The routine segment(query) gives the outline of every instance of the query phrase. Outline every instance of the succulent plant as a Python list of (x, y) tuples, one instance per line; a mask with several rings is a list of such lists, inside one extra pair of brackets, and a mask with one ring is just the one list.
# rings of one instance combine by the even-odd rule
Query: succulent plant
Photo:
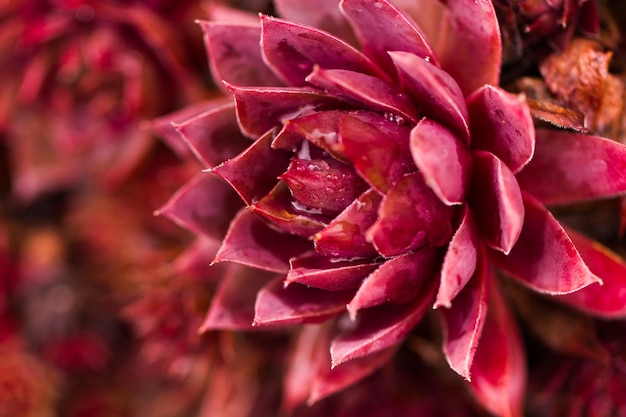
[[(534, 291), (598, 317), (625, 317), (625, 262), (581, 234), (564, 228), (545, 207), (620, 195), (626, 193), (626, 147), (608, 139), (565, 130), (535, 128), (524, 97), (509, 93), (498, 86), (502, 56), (500, 30), (491, 1), (449, 0), (436, 46), (429, 43), (424, 32), (404, 11), (385, 0), (326, 0), (303, 19), (288, 0), (276, 1), (285, 19), (261, 15), (259, 24), (250, 19), (202, 22), (212, 74), (222, 82), (224, 97), (156, 121), (154, 127), (169, 139), (187, 145), (205, 169), (174, 195), (159, 212), (196, 233), (213, 248), (221, 241), (213, 262), (232, 262), (223, 276), (201, 330), (247, 330), (303, 323), (286, 383), (285, 403), (292, 407), (305, 401), (312, 403), (354, 383), (380, 368), (430, 309), (438, 309), (444, 334), (443, 351), (451, 367), (462, 376), (483, 406), (497, 415), (520, 416), (525, 386), (525, 353), (514, 319), (494, 273), (495, 268)], [(201, 246), (194, 247), (197, 259), (203, 256)]]

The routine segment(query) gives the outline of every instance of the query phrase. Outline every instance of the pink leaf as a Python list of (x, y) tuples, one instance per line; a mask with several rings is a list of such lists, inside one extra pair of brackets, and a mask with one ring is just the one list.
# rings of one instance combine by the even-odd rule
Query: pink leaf
[(237, 156), (212, 169), (211, 172), (221, 177), (228, 182), (244, 201), (248, 205), (255, 203), (270, 192), (277, 182), (277, 178), (289, 165), (289, 154), (284, 151), (271, 149), (272, 134), (269, 132), (257, 140), (243, 152)]
[(494, 154), (508, 166), (513, 173), (517, 173), (529, 162), (533, 155), (535, 146), (535, 130), (531, 114), (523, 96), (518, 96), (508, 93), (497, 87), (485, 85), (471, 95), (467, 100), (472, 134), (472, 148), (489, 151)]
[(436, 58), (421, 30), (410, 17), (385, 0), (370, 1), (364, 0), (342, 0), (340, 6), (355, 31), (365, 53), (375, 62), (389, 74), (394, 74), (394, 68), (387, 51), (406, 51), (436, 64)]
[(444, 336), (443, 345), (443, 350), (447, 360), (453, 370), (466, 379), (471, 380), (470, 370), (483, 328), (487, 311), (487, 303), (489, 283), (493, 279), (484, 252), (478, 262), (475, 273), (469, 282), (456, 297), (453, 304), (448, 308), (440, 309)]
[(391, 84), (377, 77), (346, 70), (326, 70), (316, 66), (313, 72), (306, 79), (309, 83), (322, 88), (326, 91), (344, 98), (348, 98), (358, 103), (365, 104), (367, 108), (396, 115), (398, 121), (406, 119), (416, 123), (419, 119), (415, 107), (405, 94), (401, 93)]
[[(297, 135), (301, 136), (313, 144), (323, 149), (338, 160), (347, 161), (345, 154), (345, 150), (339, 132), (339, 128), (340, 122), (347, 113), (346, 111), (330, 110), (332, 111), (321, 111), (310, 114), (306, 114), (290, 120), (285, 123), (284, 131), (293, 135)], [(283, 148), (290, 148), (294, 150), (294, 145), (285, 143), (278, 136), (272, 146)], [(296, 139), (292, 136), (290, 140)]]
[[(279, 86), (283, 84), (265, 64), (262, 57), (260, 45), (261, 31), (261, 26), (230, 23), (200, 21), (199, 23), (204, 33), (204, 39), (208, 54), (213, 79), (220, 80), (238, 86)], [(218, 86), (226, 93), (230, 92), (223, 84), (218, 82)]]
[(175, 259), (173, 266), (173, 270), (175, 274), (193, 278), (195, 280), (205, 282), (217, 282), (222, 278), (228, 265), (211, 265), (211, 261), (215, 256), (221, 244), (219, 240), (202, 235), (198, 235), (192, 244), (187, 246), (183, 252)]
[[(205, 168), (213, 167), (237, 155), (250, 145), (250, 140), (241, 134), (237, 122), (234, 103), (230, 102), (221, 106), (208, 110), (182, 122), (174, 124), (176, 131), (185, 141), (195, 156)], [(227, 142), (223, 138), (228, 138)]]
[(468, 200), (475, 217), (479, 232), (488, 245), (506, 254), (509, 253), (520, 235), (524, 221), (524, 208), (520, 189), (514, 176), (510, 169), (491, 153), (484, 151), (474, 151), (473, 155), (474, 159), (474, 170)]
[(489, 306), (478, 346), (476, 350), (471, 368), (472, 379), (470, 385), (474, 394), (486, 409), (496, 415), (506, 417), (523, 417), (522, 412), (526, 382), (526, 366), (525, 351), (514, 319), (508, 310), (505, 302), (497, 286), (497, 281), (493, 280), (490, 285)]
[(363, 279), (380, 266), (380, 263), (371, 261), (352, 261), (330, 258), (320, 255), (315, 250), (290, 260), (291, 267), (285, 281), (285, 284), (298, 283), (311, 287), (331, 291), (339, 291), (353, 289), (357, 288)]
[(398, 304), (407, 302), (415, 297), (429, 279), (433, 279), (432, 275), (440, 259), (436, 250), (430, 246), (416, 252), (407, 254), (388, 260), (372, 273), (363, 281), (356, 294), (347, 307), (353, 321), (358, 311), (367, 308), (386, 303)]
[(465, 145), (451, 132), (439, 124), (428, 119), (422, 119), (411, 132), (410, 143), (410, 149), (415, 163), (424, 176), (427, 184), (446, 205), (453, 205), (463, 203), (471, 179), (472, 159), (470, 154)]
[(345, 310), (345, 306), (352, 296), (353, 291), (326, 291), (308, 287), (294, 282), (285, 288), (282, 277), (266, 285), (258, 294), (255, 307), (254, 326), (300, 323), (319, 323), (339, 314)]
[(358, 323), (355, 329), (334, 339), (331, 345), (331, 354), (333, 367), (350, 360), (375, 353), (401, 342), (405, 337), (421, 319), (432, 302), (437, 280), (431, 278), (421, 289), (420, 293), (412, 302), (401, 305), (385, 305), (361, 311)]
[(295, 204), (292, 196), (288, 188), (284, 182), (279, 182), (270, 193), (251, 206), (252, 210), (261, 215), (282, 229), (288, 232), (299, 236), (308, 237), (312, 236), (327, 226), (328, 219), (322, 215), (303, 208)]
[(538, 201), (528, 195), (523, 193), (525, 220), (520, 236), (516, 244), (508, 255), (493, 251), (490, 256), (497, 266), (527, 286), (538, 292), (554, 295), (571, 293), (595, 283), (602, 283), (601, 279), (592, 273), (586, 265), (572, 242), (558, 222)]
[(289, 259), (310, 249), (311, 244), (306, 240), (293, 235), (278, 232), (270, 227), (255, 214), (246, 208), (242, 208), (232, 221), (220, 248), (215, 257), (214, 262), (233, 262), (268, 271), (281, 272), (286, 273), (289, 269)]
[(330, 103), (337, 104), (337, 99), (309, 89), (293, 88), (241, 87), (227, 85), (235, 99), (238, 119), (241, 131), (249, 137), (257, 138), (266, 133), (271, 129), (296, 116), (305, 109), (312, 110), (321, 105)]
[(384, 198), (379, 209), (378, 218), (367, 232), (366, 236), (373, 244), (381, 255), (388, 257), (399, 255), (428, 245), (440, 246), (446, 243), (452, 235), (451, 219), (454, 213), (452, 208), (444, 205), (425, 183), (421, 173), (414, 173), (402, 177), (393, 187)]
[(538, 129), (536, 150), (533, 159), (517, 176), (522, 189), (532, 194), (545, 204), (566, 204), (626, 194), (626, 146), (605, 138), (558, 130)]
[(299, 87), (307, 85), (305, 79), (311, 72), (315, 65), (328, 69), (345, 69), (372, 75), (380, 74), (380, 70), (363, 54), (345, 42), (327, 33), (314, 28), (266, 16), (261, 16), (262, 25), (261, 44), (263, 55), (267, 63), (274, 71), (278, 75), (290, 85)]
[(314, 239), (316, 251), (325, 256), (329, 257), (350, 259), (356, 257), (367, 257), (376, 256), (377, 252), (373, 246), (366, 240), (365, 233), (377, 219), (378, 208), (382, 199), (379, 193), (372, 188), (362, 194), (341, 213), (331, 221), (327, 227), (315, 234)]
[(464, 205), (461, 223), (451, 240), (447, 250), (441, 270), (441, 280), (434, 308), (443, 307), (450, 308), (451, 302), (471, 278), (476, 268), (477, 256), (477, 251), (479, 246), (478, 233), (472, 214), (467, 205)]
[(164, 206), (157, 210), (155, 214), (160, 215), (162, 214), (179, 225), (195, 233), (199, 233), (213, 238), (220, 239), (224, 236), (232, 215), (241, 207), (240, 199), (225, 182), (215, 175), (207, 173), (202, 173), (197, 175), (176, 192)]
[(447, 2), (448, 8), (447, 20), (443, 24), (442, 46), (439, 55), (441, 66), (456, 80), (464, 94), (467, 95), (486, 84), (498, 85), (502, 54), (501, 40), (498, 20), (491, 0), (456, 0)]
[(626, 262), (618, 255), (602, 245), (585, 237), (578, 233), (568, 229), (567, 231), (582, 258), (592, 272), (602, 279), (603, 285), (592, 285), (570, 294), (555, 297), (556, 299), (592, 315), (604, 318), (626, 318)]
[(427, 61), (412, 54), (404, 52), (390, 52), (389, 54), (397, 68), (400, 76), (400, 80), (404, 88), (426, 117), (436, 120), (454, 132), (465, 145), (469, 144), (469, 117), (463, 93), (454, 79), (444, 71)]
[[(409, 131), (407, 127), (398, 125), (374, 113), (365, 112), (348, 114), (341, 120), (339, 132), (347, 157), (352, 163), (358, 173), (371, 185), (383, 193), (387, 192), (397, 180), (411, 171), (415, 171), (415, 167), (411, 160), (408, 150), (408, 141)], [(380, 149), (385, 149), (385, 152), (380, 152)]]
[(276, 275), (238, 265), (232, 265), (228, 270), (227, 274), (223, 277), (214, 296), (206, 318), (199, 331), (203, 332), (211, 330), (248, 330), (252, 329), (255, 302), (258, 291), (270, 281)]
[(314, 2), (303, 2), (300, 0), (275, 0), (274, 5), (279, 15), (287, 20), (300, 23), (308, 26), (318, 28), (334, 35), (352, 44), (354, 39), (354, 34), (344, 15), (340, 12), (339, 5), (339, 0), (318, 0)]

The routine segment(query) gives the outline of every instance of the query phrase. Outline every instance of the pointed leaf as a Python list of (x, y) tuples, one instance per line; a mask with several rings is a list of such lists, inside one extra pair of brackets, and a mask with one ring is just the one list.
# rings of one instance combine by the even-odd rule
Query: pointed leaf
[(214, 262), (233, 262), (268, 271), (281, 272), (286, 273), (289, 269), (289, 259), (310, 249), (311, 244), (306, 240), (293, 235), (281, 233), (271, 228), (257, 215), (246, 208), (242, 208), (232, 221), (220, 248), (215, 257)]
[[(348, 114), (341, 120), (339, 133), (344, 147), (346, 156), (352, 163), (358, 173), (371, 185), (383, 193), (387, 192), (397, 180), (408, 173), (416, 170), (408, 151), (408, 143), (409, 129), (405, 126), (400, 126), (374, 113), (358, 113)], [(379, 152), (382, 148), (386, 152)]]
[(372, 257), (377, 255), (375, 248), (366, 240), (365, 233), (377, 219), (378, 211), (382, 198), (376, 190), (370, 189), (361, 195), (323, 229), (314, 235), (315, 248), (317, 252), (324, 256), (344, 259)]
[(454, 79), (444, 71), (428, 62), (412, 54), (403, 52), (389, 52), (391, 57), (399, 72), (401, 84), (426, 117), (436, 120), (454, 132), (463, 143), (468, 144), (470, 139), (469, 124), (469, 117), (463, 93)]
[(522, 189), (532, 194), (545, 204), (566, 204), (626, 194), (626, 146), (605, 138), (566, 131), (537, 129), (537, 143), (534, 157), (524, 170), (519, 173), (517, 177)]
[[(279, 86), (283, 84), (265, 64), (262, 57), (260, 45), (261, 33), (261, 25), (251, 25), (231, 23), (199, 21), (199, 23), (204, 33), (204, 40), (207, 50), (211, 70), (214, 80), (223, 81), (238, 86)], [(217, 84), (227, 95), (230, 91), (219, 81)]]
[(389, 74), (394, 74), (394, 67), (387, 53), (389, 51), (402, 51), (409, 52), (436, 65), (436, 58), (422, 31), (412, 19), (399, 9), (385, 0), (370, 1), (366, 0), (342, 0), (340, 6), (355, 31), (365, 53), (375, 62)]
[(284, 182), (279, 182), (270, 193), (251, 206), (252, 210), (261, 215), (282, 229), (289, 233), (305, 237), (310, 237), (327, 226), (327, 218), (315, 210), (309, 210), (296, 203)]
[(342, 39), (354, 45), (354, 34), (344, 15), (340, 12), (339, 5), (339, 0), (318, 0), (314, 2), (303, 2), (300, 0), (275, 0), (273, 3), (279, 16), (287, 20), (300, 23), (308, 26), (318, 28)]
[(478, 231), (472, 214), (467, 205), (464, 205), (462, 219), (458, 228), (451, 240), (446, 253), (441, 270), (441, 280), (434, 308), (442, 307), (451, 308), (451, 302), (463, 288), (473, 275), (476, 268), (477, 254), (479, 243)]
[(286, 172), (278, 177), (286, 183), (295, 199), (306, 207), (320, 209), (326, 214), (335, 215), (342, 211), (369, 187), (350, 166), (328, 157), (324, 159), (313, 159), (309, 160), (293, 158)]
[(345, 42), (327, 33), (314, 28), (267, 16), (261, 16), (262, 26), (261, 45), (264, 59), (274, 72), (292, 86), (306, 86), (305, 79), (312, 71), (315, 65), (328, 69), (345, 69), (372, 75), (377, 75), (381, 73), (370, 60), (360, 52)]
[(326, 291), (314, 288), (310, 288), (294, 282), (285, 288), (282, 278), (273, 281), (267, 285), (258, 293), (255, 308), (254, 326), (300, 323), (318, 323), (335, 316), (345, 310), (345, 306), (352, 296), (353, 291)]
[(520, 235), (524, 221), (524, 208), (520, 189), (511, 170), (494, 155), (485, 151), (474, 151), (473, 155), (474, 159), (474, 170), (468, 200), (475, 217), (479, 232), (488, 245), (506, 254), (510, 252)]
[(337, 99), (312, 90), (295, 88), (240, 87), (227, 85), (235, 99), (238, 119), (241, 131), (249, 137), (258, 138), (269, 130), (298, 115), (307, 110), (312, 110), (324, 104), (337, 103)]
[(175, 123), (174, 127), (178, 133), (185, 141), (195, 156), (205, 168), (211, 168), (237, 155), (250, 145), (250, 140), (241, 134), (238, 126), (234, 103), (229, 103), (201, 113), (180, 123)]
[(568, 228), (567, 232), (581, 256), (591, 271), (603, 280), (603, 286), (592, 285), (570, 294), (556, 297), (556, 299), (594, 316), (613, 319), (626, 317), (626, 263), (623, 258), (597, 242), (591, 240)]
[[(345, 150), (339, 135), (339, 128), (340, 122), (348, 112), (335, 110), (329, 111), (322, 111), (300, 116), (290, 120), (285, 123), (285, 132), (300, 136), (315, 145), (324, 150), (337, 159), (343, 161), (347, 161), (345, 154)], [(280, 139), (277, 136), (275, 143)], [(284, 143), (280, 147), (286, 147)]]
[(469, 282), (456, 297), (453, 304), (448, 308), (440, 309), (444, 336), (443, 341), (443, 350), (450, 367), (456, 372), (467, 380), (471, 380), (470, 370), (483, 328), (487, 311), (487, 307), (489, 282), (493, 279), (487, 263), (486, 257), (483, 253), (478, 262), (475, 273)]
[(421, 173), (414, 173), (405, 176), (398, 181), (384, 198), (379, 209), (378, 218), (372, 227), (368, 230), (366, 235), (381, 255), (388, 257), (399, 255), (428, 245), (437, 246), (447, 243), (452, 235), (452, 228), (451, 221), (454, 211), (451, 207), (444, 205), (426, 184)]
[(463, 143), (450, 131), (437, 123), (425, 118), (420, 121), (411, 132), (410, 139), (410, 149), (415, 163), (424, 176), (428, 185), (443, 202), (448, 205), (460, 204), (464, 202), (466, 193), (469, 186), (471, 177), (472, 161), (471, 155)]
[(210, 170), (228, 182), (241, 197), (247, 205), (254, 204), (267, 194), (277, 183), (277, 177), (285, 171), (289, 163), (289, 154), (281, 150), (271, 149), (272, 133), (269, 132), (256, 141), (243, 152), (237, 156)]
[(197, 175), (176, 192), (166, 204), (154, 213), (158, 215), (162, 214), (180, 226), (193, 232), (220, 239), (224, 236), (232, 216), (241, 206), (240, 199), (232, 189), (221, 178), (209, 173), (202, 173)]
[(310, 252), (290, 260), (291, 267), (285, 281), (285, 284), (298, 283), (311, 287), (331, 291), (338, 291), (354, 289), (358, 287), (362, 280), (379, 267), (380, 263), (367, 260), (363, 261), (352, 261), (330, 258), (322, 256), (315, 252)]
[(275, 275), (273, 274), (237, 265), (232, 265), (225, 276), (221, 280), (206, 317), (199, 331), (204, 332), (211, 330), (251, 330), (254, 316), (254, 307), (258, 291), (268, 283)]
[(516, 244), (508, 255), (504, 255), (499, 252), (491, 251), (491, 257), (497, 266), (525, 285), (538, 292), (554, 295), (571, 293), (595, 283), (602, 283), (601, 279), (592, 273), (585, 264), (569, 237), (554, 217), (535, 199), (523, 192), (525, 219), (522, 231)]
[(427, 247), (416, 252), (410, 253), (388, 260), (372, 273), (363, 281), (356, 294), (347, 307), (353, 321), (358, 311), (362, 309), (379, 305), (385, 303), (399, 304), (407, 302), (414, 298), (432, 276), (440, 258), (435, 248)]
[(184, 251), (175, 259), (173, 266), (173, 270), (175, 274), (193, 278), (198, 281), (209, 282), (218, 282), (222, 277), (229, 265), (211, 265), (211, 261), (215, 256), (221, 244), (219, 240), (202, 235), (198, 235), (192, 244), (186, 247)]
[(513, 173), (517, 173), (529, 162), (533, 155), (535, 146), (535, 131), (531, 114), (523, 96), (518, 96), (508, 93), (497, 87), (485, 85), (470, 96), (467, 101), (470, 116), (472, 137), (472, 148), (489, 151), (494, 154), (508, 166)]
[(319, 87), (332, 94), (350, 99), (358, 104), (363, 104), (370, 109), (395, 115), (397, 121), (409, 120), (416, 123), (419, 119), (415, 107), (406, 95), (400, 92), (391, 84), (379, 78), (357, 72), (344, 70), (327, 70), (316, 66), (314, 70), (307, 78), (307, 82)]
[(437, 51), (442, 68), (456, 80), (465, 96), (486, 84), (498, 85), (502, 54), (501, 40), (498, 20), (491, 0), (456, 0), (447, 2), (448, 9), (447, 20), (443, 23), (442, 47)]
[(490, 285), (488, 309), (480, 341), (475, 353), (471, 369), (472, 379), (470, 385), (476, 397), (485, 408), (495, 415), (511, 417), (523, 417), (522, 412), (526, 382), (526, 366), (525, 353), (516, 323), (505, 302), (497, 286), (497, 281), (493, 280)]
[(331, 354), (333, 367), (350, 360), (371, 354), (400, 343), (405, 337), (421, 319), (432, 302), (437, 280), (432, 279), (427, 281), (416, 298), (412, 302), (401, 305), (388, 305), (376, 307), (362, 311), (356, 328), (335, 338), (331, 345)]

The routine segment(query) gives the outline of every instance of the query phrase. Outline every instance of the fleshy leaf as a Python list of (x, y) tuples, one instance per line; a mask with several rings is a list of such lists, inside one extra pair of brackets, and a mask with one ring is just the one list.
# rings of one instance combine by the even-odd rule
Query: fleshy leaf
[(331, 291), (338, 291), (354, 289), (358, 287), (362, 280), (379, 267), (381, 263), (373, 262), (368, 260), (362, 261), (351, 261), (339, 259), (335, 259), (320, 255), (315, 252), (310, 252), (298, 257), (291, 259), (290, 263), (291, 267), (286, 277), (285, 284), (298, 283), (311, 287)]
[(377, 352), (401, 342), (421, 319), (432, 302), (437, 280), (433, 279), (427, 281), (417, 296), (412, 302), (401, 305), (385, 305), (361, 311), (357, 326), (352, 331), (343, 334), (334, 339), (331, 345), (332, 366), (335, 367), (347, 361)]
[(466, 379), (471, 380), (470, 370), (481, 335), (487, 311), (489, 284), (492, 278), (484, 252), (478, 261), (475, 273), (469, 282), (455, 298), (450, 308), (440, 309), (444, 334), (443, 343), (443, 350), (447, 360), (453, 370)]
[(413, 173), (403, 177), (398, 181), (384, 198), (379, 209), (378, 218), (366, 234), (381, 255), (388, 257), (399, 255), (429, 245), (437, 246), (445, 244), (452, 235), (451, 219), (454, 213), (453, 209), (443, 204), (426, 184), (421, 173)]
[(175, 274), (190, 277), (196, 280), (206, 282), (219, 282), (229, 265), (211, 265), (211, 261), (215, 256), (221, 244), (219, 240), (202, 235), (198, 235), (192, 244), (186, 247), (184, 251), (176, 258), (173, 264), (173, 270)]
[(216, 293), (212, 300), (207, 316), (199, 331), (203, 332), (211, 330), (251, 330), (254, 316), (254, 307), (258, 291), (268, 283), (276, 275), (238, 265), (231, 265), (227, 273), (221, 280)]
[(525, 285), (538, 292), (554, 295), (572, 293), (595, 283), (601, 284), (602, 280), (591, 272), (584, 262), (571, 240), (555, 218), (542, 206), (540, 202), (526, 194), (522, 193), (524, 205), (525, 217), (523, 228), (516, 244), (508, 255), (504, 255), (499, 252), (491, 251), (491, 257), (497, 266)]
[(234, 103), (230, 102), (223, 105), (197, 115), (180, 123), (174, 124), (176, 130), (187, 143), (192, 152), (205, 168), (213, 167), (237, 155), (250, 145), (250, 140), (241, 134), (238, 126)]
[(499, 416), (516, 417), (523, 417), (522, 411), (526, 381), (526, 364), (525, 353), (516, 323), (505, 302), (497, 286), (497, 281), (493, 280), (490, 284), (488, 308), (481, 338), (475, 352), (471, 370), (472, 379), (470, 385), (474, 394), (483, 406), (492, 413)]
[(195, 176), (173, 195), (165, 205), (154, 213), (158, 215), (162, 214), (177, 224), (195, 233), (199, 233), (213, 238), (220, 239), (224, 236), (231, 218), (231, 213), (235, 213), (241, 206), (240, 199), (228, 185), (218, 177), (209, 173), (202, 173)]
[(486, 85), (475, 92), (468, 98), (467, 103), (470, 116), (472, 137), (472, 148), (489, 151), (494, 154), (508, 166), (513, 173), (517, 173), (529, 162), (533, 155), (535, 146), (535, 130), (531, 114), (523, 96), (518, 96), (508, 93), (497, 87)]
[(232, 221), (221, 246), (215, 257), (214, 262), (233, 262), (269, 271), (286, 273), (289, 269), (289, 259), (310, 249), (311, 244), (306, 240), (290, 234), (281, 233), (271, 228), (258, 216), (246, 208), (242, 208)]
[(315, 65), (328, 69), (345, 69), (372, 75), (381, 75), (380, 70), (363, 54), (345, 42), (327, 33), (314, 28), (267, 16), (261, 16), (262, 25), (261, 46), (265, 60), (275, 73), (292, 86), (306, 86), (305, 79), (311, 72)]
[[(397, 180), (411, 171), (416, 171), (408, 150), (408, 141), (409, 131), (406, 126), (400, 126), (374, 113), (364, 113), (348, 114), (341, 120), (339, 133), (344, 147), (346, 156), (352, 163), (358, 173), (371, 185), (383, 193), (387, 192)], [(379, 152), (382, 148), (386, 152)]]
[(416, 123), (419, 118), (413, 105), (406, 95), (400, 92), (391, 84), (379, 78), (357, 72), (344, 70), (327, 70), (315, 66), (315, 70), (305, 79), (310, 83), (322, 88), (326, 91), (344, 98), (348, 98), (358, 103), (364, 104), (371, 109), (395, 115), (398, 121), (409, 120)]
[(318, 208), (331, 215), (337, 214), (343, 210), (368, 188), (367, 184), (362, 180), (350, 166), (329, 157), (325, 159), (314, 159), (308, 160), (293, 158), (286, 172), (279, 177), (287, 184), (292, 194), (297, 201), (307, 207)]
[(494, 155), (485, 151), (473, 151), (474, 161), (474, 170), (468, 199), (471, 209), (476, 215), (476, 222), (481, 235), (488, 245), (505, 254), (509, 253), (520, 235), (524, 221), (524, 208), (520, 189), (514, 176), (510, 169)]
[(318, 28), (334, 35), (352, 44), (355, 36), (344, 15), (340, 12), (338, 0), (318, 0), (314, 2), (303, 2), (300, 0), (276, 0), (273, 2), (279, 16), (287, 20), (297, 22), (312, 27)]
[(605, 318), (626, 318), (626, 263), (621, 257), (597, 242), (591, 240), (572, 230), (567, 230), (569, 236), (572, 240), (582, 258), (592, 272), (602, 279), (603, 285), (592, 285), (570, 294), (555, 297), (556, 299), (594, 316)]
[(415, 163), (422, 173), (428, 185), (445, 205), (454, 205), (463, 203), (471, 180), (472, 160), (470, 153), (462, 142), (450, 131), (439, 124), (428, 119), (422, 119), (411, 132), (410, 139), (410, 149)]
[(426, 247), (416, 252), (410, 253), (388, 260), (372, 273), (363, 281), (356, 294), (347, 307), (353, 321), (358, 311), (367, 308), (387, 303), (398, 304), (410, 301), (422, 288), (427, 280), (431, 279), (439, 258), (437, 250), (431, 247)]
[(332, 220), (326, 228), (315, 234), (314, 239), (316, 252), (328, 257), (348, 259), (352, 258), (376, 256), (377, 252), (373, 246), (365, 239), (365, 233), (377, 219), (378, 211), (382, 198), (376, 190), (370, 189), (360, 196), (340, 214)]
[[(229, 23), (200, 21), (199, 23), (204, 33), (204, 39), (208, 54), (211, 71), (214, 79), (223, 81), (238, 86), (279, 86), (283, 84), (264, 63), (259, 45), (261, 36), (261, 27), (249, 25)], [(221, 83), (217, 83), (225, 93), (229, 93), (228, 89)]]
[(393, 51), (389, 53), (398, 70), (404, 88), (417, 104), (424, 115), (441, 123), (453, 131), (465, 144), (469, 144), (470, 133), (468, 124), (469, 120), (468, 112), (463, 94), (456, 81), (446, 72), (425, 60), (409, 53)]
[(240, 87), (227, 85), (235, 99), (238, 119), (241, 131), (249, 137), (258, 138), (273, 128), (281, 125), (281, 123), (294, 117), (308, 109), (312, 110), (323, 104), (336, 103), (337, 99), (309, 89), (294, 88)]
[(521, 189), (530, 193), (545, 204), (566, 204), (626, 194), (626, 146), (605, 138), (566, 131), (538, 129), (535, 154), (532, 160), (517, 176)]
[(289, 163), (289, 154), (281, 150), (271, 149), (272, 133), (269, 132), (256, 141), (239, 155), (210, 170), (228, 182), (241, 197), (247, 205), (255, 203), (269, 192), (276, 184), (278, 176), (285, 171)]
[(345, 310), (345, 306), (352, 296), (353, 291), (326, 291), (314, 288), (310, 288), (300, 284), (294, 283), (285, 287), (282, 279), (276, 279), (259, 291), (256, 301), (255, 309), (254, 326), (300, 323), (318, 323), (336, 315)]
[(471, 211), (466, 205), (464, 205), (462, 219), (458, 228), (451, 240), (446, 253), (441, 270), (441, 281), (434, 307), (437, 308), (442, 306), (450, 308), (451, 302), (471, 278), (476, 268), (477, 256), (479, 244), (478, 232)]
[(326, 227), (327, 218), (323, 216), (316, 210), (309, 210), (294, 203), (294, 201), (288, 188), (284, 182), (279, 182), (270, 193), (251, 206), (252, 210), (261, 215), (284, 230), (290, 233), (305, 237), (309, 237)]
[(301, 116), (290, 120), (285, 123), (285, 131), (293, 134), (300, 135), (313, 144), (325, 150), (335, 158), (342, 161), (347, 161), (344, 148), (339, 133), (339, 128), (340, 122), (347, 113), (346, 111), (332, 110), (327, 111), (322, 111)]
[(394, 66), (389, 57), (388, 51), (402, 51), (409, 52), (436, 65), (436, 58), (421, 30), (414, 21), (400, 10), (385, 0), (372, 1), (364, 0), (342, 0), (340, 6), (355, 31), (365, 53), (375, 62), (389, 74), (394, 74)]
[(450, 74), (456, 81), (465, 95), (469, 94), (485, 84), (498, 85), (502, 55), (501, 39), (497, 17), (491, 0), (456, 0), (447, 2), (448, 9), (447, 20), (443, 24), (442, 46), (437, 51), (442, 68)]

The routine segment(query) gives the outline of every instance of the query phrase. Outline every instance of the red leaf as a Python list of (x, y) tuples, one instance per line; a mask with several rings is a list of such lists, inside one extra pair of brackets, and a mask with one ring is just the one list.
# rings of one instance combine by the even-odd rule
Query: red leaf
[(464, 202), (471, 178), (472, 160), (471, 156), (465, 145), (449, 130), (437, 123), (425, 118), (411, 131), (410, 148), (415, 163), (424, 176), (427, 184), (446, 205), (460, 204)]
[(626, 194), (626, 146), (605, 138), (558, 130), (538, 129), (535, 154), (532, 160), (517, 176), (522, 189), (532, 194), (545, 204), (566, 204)]
[(340, 12), (338, 0), (318, 0), (314, 2), (303, 2), (300, 0), (274, 0), (274, 6), (279, 16), (287, 20), (300, 23), (308, 26), (318, 28), (334, 35), (354, 45), (355, 38), (354, 34), (344, 15)]
[(496, 415), (504, 417), (523, 417), (523, 403), (526, 384), (526, 366), (525, 351), (514, 319), (508, 309), (495, 281), (491, 281), (488, 309), (482, 333), (471, 368), (472, 379), (470, 385), (475, 395), (485, 408)]
[(531, 114), (523, 96), (518, 96), (508, 93), (497, 87), (486, 85), (473, 93), (467, 100), (472, 134), (472, 149), (479, 149), (488, 151), (494, 154), (508, 166), (513, 173), (517, 173), (529, 162), (533, 155), (535, 147), (535, 130)]
[(595, 283), (602, 283), (601, 279), (592, 273), (586, 265), (572, 242), (558, 222), (541, 204), (533, 198), (523, 193), (525, 219), (522, 231), (516, 244), (508, 255), (493, 251), (490, 256), (497, 266), (525, 285), (538, 292), (554, 295), (571, 293)]

